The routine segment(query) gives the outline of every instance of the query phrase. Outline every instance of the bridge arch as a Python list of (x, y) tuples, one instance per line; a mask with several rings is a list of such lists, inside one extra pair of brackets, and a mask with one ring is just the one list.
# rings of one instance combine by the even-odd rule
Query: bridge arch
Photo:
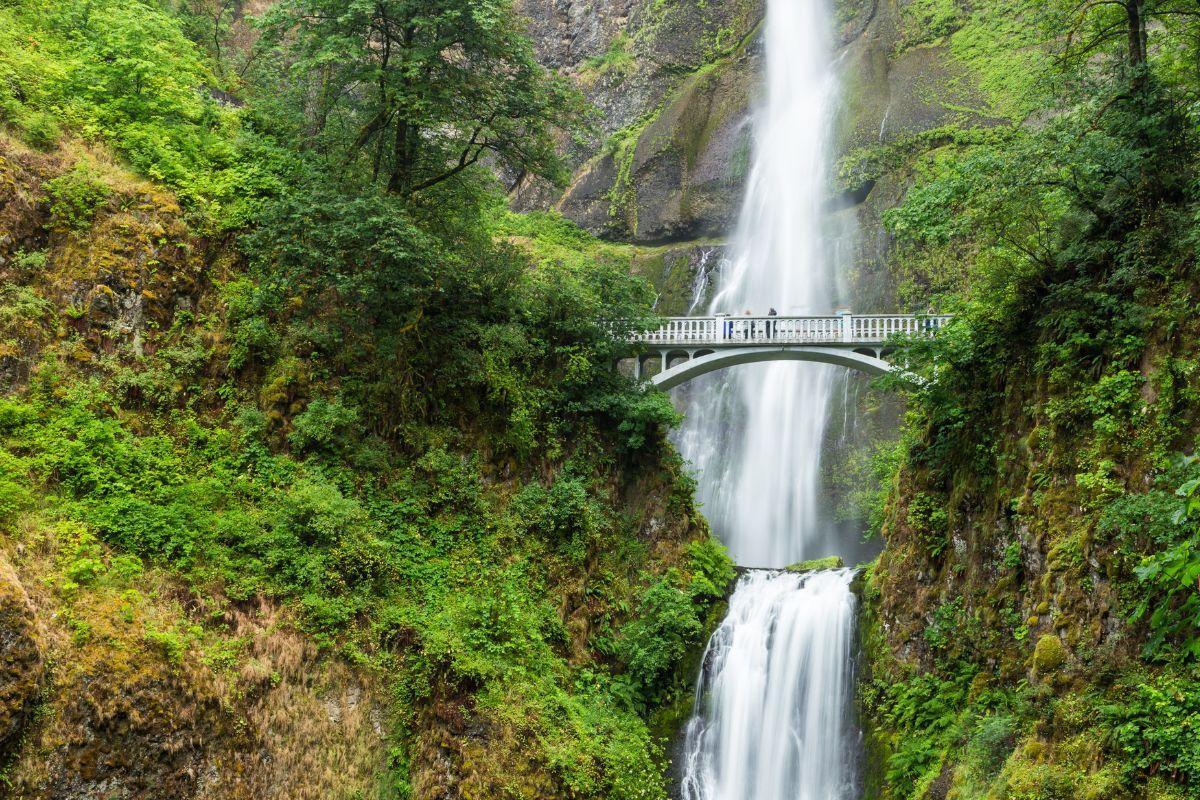
[(839, 348), (812, 346), (789, 346), (774, 348), (760, 347), (724, 348), (709, 352), (659, 372), (649, 380), (652, 384), (664, 390), (668, 390), (699, 376), (722, 369), (742, 364), (776, 361), (802, 361), (838, 365), (861, 371), (873, 376), (888, 373), (893, 369), (893, 365), (876, 356), (857, 351)]

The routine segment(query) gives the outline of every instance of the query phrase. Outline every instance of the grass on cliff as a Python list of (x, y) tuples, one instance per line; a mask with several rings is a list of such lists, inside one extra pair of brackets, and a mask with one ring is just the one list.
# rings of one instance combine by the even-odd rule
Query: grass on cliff
[[(183, 410), (161, 417), (129, 412), (97, 385), (56, 376), (48, 367), (29, 396), (0, 404), (0, 501), (9, 520), (30, 512), (78, 527), (80, 538), (63, 569), (64, 580), (83, 588), (114, 572), (137, 574), (147, 564), (163, 567), (183, 576), (212, 603), (238, 604), (256, 598), (276, 599), (296, 608), (300, 628), (330, 652), (393, 676), (398, 702), (390, 709), (399, 741), (419, 734), (412, 714), (431, 690), (447, 681), (474, 702), (481, 716), (540, 743), (528, 756), (579, 796), (660, 797), (659, 752), (640, 715), (672, 697), (675, 664), (700, 641), (706, 603), (723, 592), (729, 577), (727, 559), (710, 545), (678, 543), (683, 570), (656, 575), (639, 571), (650, 555), (610, 497), (600, 470), (579, 456), (546, 488), (537, 481), (489, 490), (479, 462), (433, 442), (420, 458), (399, 460), (369, 443), (341, 456), (272, 453), (261, 414), (249, 410), (216, 426)], [(561, 615), (562, 602), (583, 603), (603, 627), (590, 637)], [(177, 654), (201, 641), (185, 630), (160, 634), (159, 645)], [(407, 767), (395, 764), (395, 790), (405, 793)], [(88, 637), (91, 623), (80, 616), (76, 635)]]
[[(647, 721), (688, 691), (679, 663), (701, 643), (708, 607), (730, 581), (728, 558), (702, 538), (681, 466), (662, 451), (662, 432), (676, 415), (663, 398), (641, 393), (610, 371), (605, 353), (614, 345), (601, 322), (617, 308), (630, 317), (647, 314), (646, 289), (619, 258), (603, 268), (571, 249), (592, 244), (579, 229), (530, 230), (542, 250), (535, 266), (501, 242), (486, 219), (455, 245), (485, 256), (467, 268), (462, 254), (391, 213), (388, 199), (331, 200), (318, 208), (306, 197), (278, 205), (247, 247), (261, 259), (203, 294), (199, 308), (171, 315), (139, 354), (104, 302), (64, 307), (59, 280), (80, 281), (82, 258), (134, 246), (144, 237), (109, 242), (107, 232), (163, 223), (165, 218), (112, 222), (141, 190), (136, 182), (104, 179), (112, 164), (81, 162), (40, 187), (51, 200), (46, 223), (58, 232), (16, 274), (29, 282), (3, 292), (0, 309), (6, 364), (19, 364), (22, 387), (0, 402), (0, 511), (11, 521), (34, 515), (52, 527), (71, 526), (80, 539), (62, 564), (65, 591), (85, 591), (151, 568), (179, 576), (217, 615), (157, 632), (150, 646), (170, 659), (188, 658), (221, 633), (202, 626), (261, 601), (281, 607), (284, 627), (296, 626), (323, 654), (368, 671), (389, 687), (389, 764), (379, 765), (382, 797), (422, 794), (428, 743), (464, 732), (442, 709), (462, 707), (490, 731), (483, 756), (462, 750), (463, 768), (482, 787), (506, 785), (517, 771), (535, 785), (588, 797), (662, 797), (665, 753)], [(136, 271), (96, 275), (100, 299), (142, 284)], [(95, 627), (83, 605), (74, 625), (81, 647)], [(442, 257), (449, 273), (415, 261), (409, 243), (423, 245), (423, 259)], [(408, 353), (403, 362), (377, 360), (382, 341), (391, 354)], [(662, 530), (648, 538), (638, 528), (658, 516)], [(92, 352), (105, 340), (118, 342), (116, 353)]]

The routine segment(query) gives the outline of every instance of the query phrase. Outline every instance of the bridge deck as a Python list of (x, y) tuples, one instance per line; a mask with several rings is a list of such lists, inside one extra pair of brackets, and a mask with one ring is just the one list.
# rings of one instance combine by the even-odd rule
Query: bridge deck
[(836, 347), (881, 346), (894, 336), (931, 336), (951, 318), (947, 315), (863, 315), (841, 314), (824, 316), (746, 316), (672, 317), (659, 329), (635, 334), (631, 340), (657, 350), (674, 346), (692, 348), (816, 345)]

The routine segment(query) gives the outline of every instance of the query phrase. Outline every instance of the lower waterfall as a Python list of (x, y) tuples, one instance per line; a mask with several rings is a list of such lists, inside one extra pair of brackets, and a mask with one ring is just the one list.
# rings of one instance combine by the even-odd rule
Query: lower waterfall
[(853, 647), (856, 599), (851, 590), (853, 570), (843, 569), (802, 574), (753, 570), (740, 579), (731, 598), (727, 615), (708, 643), (698, 687), (695, 712), (686, 731), (682, 786), (682, 800), (853, 800), (859, 793), (856, 757), (859, 746), (857, 729), (850, 714), (853, 685)]

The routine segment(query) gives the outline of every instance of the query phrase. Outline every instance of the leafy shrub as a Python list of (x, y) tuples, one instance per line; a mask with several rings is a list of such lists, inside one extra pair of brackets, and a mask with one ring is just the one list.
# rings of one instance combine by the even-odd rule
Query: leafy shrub
[(910, 499), (908, 509), (907, 522), (915, 531), (931, 556), (936, 558), (944, 551), (949, 542), (949, 533), (948, 516), (943, 503), (930, 494), (919, 492)]
[(1177, 653), (1193, 659), (1200, 659), (1200, 478), (1194, 478), (1181, 485), (1176, 494), (1184, 500), (1174, 516), (1180, 539), (1159, 552), (1146, 556), (1134, 570), (1140, 585), (1140, 597), (1133, 613), (1135, 619), (1147, 618), (1151, 636), (1145, 646), (1146, 655), (1161, 657)]
[(886, 772), (887, 783), (896, 796), (903, 797), (911, 796), (918, 782), (940, 760), (943, 750), (936, 742), (924, 736), (911, 736), (903, 738), (894, 752), (888, 758)]
[(359, 415), (356, 409), (342, 405), (340, 401), (317, 398), (308, 404), (305, 410), (292, 419), (293, 430), (288, 437), (289, 444), (300, 451), (321, 449), (332, 452), (340, 452), (349, 446), (355, 437)]
[(647, 392), (642, 394), (619, 393), (601, 400), (600, 404), (616, 422), (616, 428), (620, 436), (618, 442), (625, 452), (637, 452), (645, 449), (655, 441), (655, 437), (679, 423), (681, 417), (664, 392)]
[(949, 678), (926, 673), (891, 682), (877, 680), (864, 687), (864, 698), (868, 706), (894, 733), (894, 750), (888, 757), (885, 768), (887, 782), (895, 797), (910, 797), (918, 784), (941, 760), (943, 754), (959, 734), (959, 721), (967, 694), (966, 687), (969, 682), (969, 673)]
[(1200, 725), (1200, 685), (1193, 679), (1168, 674), (1127, 688), (1122, 693), (1122, 702), (1102, 708), (1104, 719), (1109, 725), (1127, 764), (1142, 774), (1165, 772), (1181, 774), (1193, 788), (1200, 786), (1200, 738), (1195, 734)]
[(715, 599), (724, 597), (736, 574), (733, 563), (726, 548), (715, 538), (709, 537), (689, 544), (687, 548), (691, 576), (688, 589), (694, 599)]
[(1003, 714), (987, 715), (979, 720), (967, 745), (966, 753), (973, 766), (981, 772), (984, 778), (990, 778), (997, 774), (1013, 749), (1017, 728), (1017, 720), (1010, 715)]
[(51, 150), (62, 137), (63, 132), (58, 120), (52, 113), (36, 110), (29, 110), (16, 115), (17, 121), (24, 134), (24, 139), (33, 147), (44, 150)]
[(933, 611), (933, 618), (929, 626), (924, 629), (923, 636), (927, 644), (936, 651), (944, 650), (953, 644), (961, 643), (960, 637), (964, 634), (967, 620), (962, 598), (960, 595), (947, 602), (942, 603)]
[(232, 335), (227, 366), (232, 370), (237, 370), (247, 365), (253, 358), (265, 358), (275, 353), (280, 342), (280, 337), (270, 321), (269, 314), (280, 306), (281, 301), (277, 293), (264, 288), (257, 282), (247, 277), (242, 277), (228, 282), (221, 287)]
[(649, 586), (639, 601), (636, 618), (622, 626), (616, 648), (616, 655), (626, 668), (625, 676), (640, 696), (642, 708), (656, 702), (665, 686), (671, 669), (696, 642), (704, 631), (691, 596), (675, 586), (677, 576), (670, 574)]
[(97, 177), (85, 159), (81, 159), (69, 172), (46, 182), (45, 187), (50, 200), (50, 214), (56, 225), (73, 230), (85, 229), (92, 221), (97, 211), (107, 203), (112, 193), (110, 188)]
[(143, 632), (143, 639), (146, 644), (160, 651), (172, 665), (178, 666), (182, 664), (184, 656), (191, 644), (190, 638), (187, 633), (176, 630), (157, 630), (150, 628)]
[(27, 463), (0, 447), (0, 526), (6, 526), (15, 520), (18, 512), (30, 506), (33, 500), (32, 493), (26, 488), (28, 467)]
[(585, 481), (580, 476), (557, 475), (548, 490), (538, 483), (528, 483), (512, 501), (512, 513), (526, 529), (536, 532), (551, 541), (567, 541), (579, 536), (588, 536), (598, 528), (597, 512), (591, 499)]

